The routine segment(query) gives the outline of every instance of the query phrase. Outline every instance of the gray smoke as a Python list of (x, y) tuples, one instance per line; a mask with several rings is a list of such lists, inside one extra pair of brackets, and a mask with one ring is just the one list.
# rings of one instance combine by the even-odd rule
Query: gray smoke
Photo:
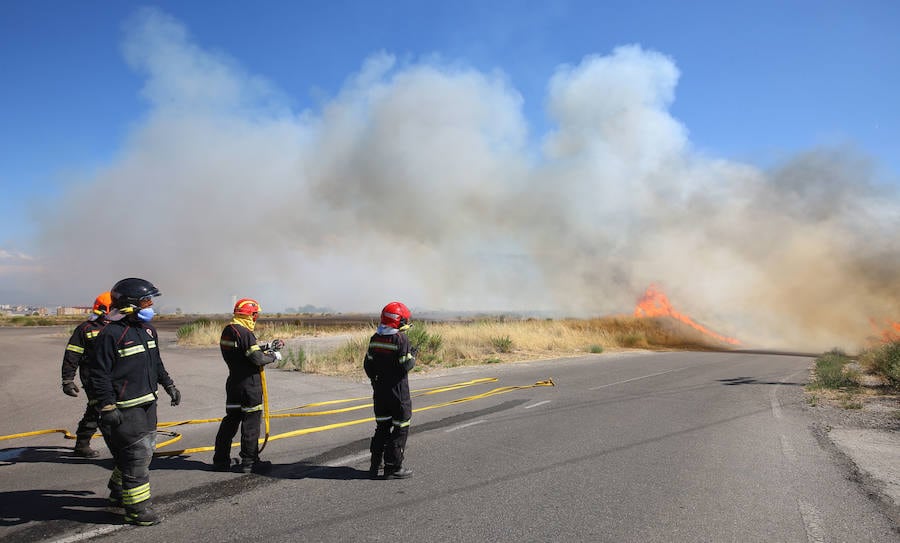
[[(704, 156), (692, 150), (686, 128), (668, 113), (680, 73), (671, 58), (633, 44), (559, 68), (549, 81), (546, 108), (556, 125), (537, 151), (522, 111), (523, 98), (502, 75), (434, 61), (403, 64), (387, 53), (373, 54), (336, 94), (315, 110), (295, 112), (272, 84), (245, 72), (230, 59), (197, 47), (179, 22), (155, 10), (145, 10), (134, 20), (124, 48), (127, 61), (147, 79), (143, 93), (151, 108), (104, 170), (80, 175), (42, 228), (40, 280), (49, 292), (79, 293), (86, 303), (122, 276), (147, 277), (163, 290), (162, 306), (200, 312), (228, 312), (233, 296), (257, 296), (267, 312), (307, 304), (374, 313), (389, 300), (399, 299), (416, 308), (455, 310), (531, 310), (578, 317), (630, 312), (649, 283), (660, 284), (679, 311), (746, 344), (803, 348), (855, 347), (875, 331), (869, 319), (900, 318), (900, 249), (897, 245), (898, 199), (876, 184), (869, 164), (850, 149), (818, 149), (796, 156), (772, 172)], [(98, 226), (95, 244), (74, 243), (72, 234), (89, 221)]]

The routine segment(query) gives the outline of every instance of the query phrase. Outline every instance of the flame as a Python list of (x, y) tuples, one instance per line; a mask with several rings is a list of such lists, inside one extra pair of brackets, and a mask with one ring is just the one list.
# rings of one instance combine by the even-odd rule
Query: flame
[(870, 324), (878, 335), (880, 340), (884, 343), (891, 343), (900, 341), (900, 322), (895, 322), (886, 320), (884, 325), (879, 325), (874, 318), (870, 318)]
[(657, 285), (651, 284), (647, 289), (642, 297), (638, 301), (633, 314), (637, 317), (670, 317), (682, 322), (695, 329), (720, 341), (734, 345), (738, 345), (741, 343), (736, 339), (721, 335), (695, 322), (689, 317), (676, 311), (672, 306), (664, 292)]

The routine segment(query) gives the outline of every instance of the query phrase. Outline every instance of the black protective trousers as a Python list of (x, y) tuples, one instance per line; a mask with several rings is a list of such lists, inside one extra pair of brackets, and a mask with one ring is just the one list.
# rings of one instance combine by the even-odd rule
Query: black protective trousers
[(240, 456), (243, 462), (250, 463), (257, 461), (263, 404), (261, 378), (257, 373), (243, 379), (234, 379), (230, 377), (226, 383), (226, 414), (220, 424), (215, 441), (215, 450), (213, 462), (217, 464), (223, 464), (230, 463), (230, 452), (232, 440), (240, 426), (241, 438)]
[(79, 422), (76, 431), (76, 446), (81, 443), (88, 443), (99, 428), (99, 414), (95, 400), (89, 400), (82, 418)]
[(156, 443), (157, 406), (155, 401), (144, 405), (120, 409), (123, 421), (120, 425), (113, 427), (100, 422), (100, 428), (114, 461), (114, 469), (108, 484), (112, 498), (120, 498), (127, 510), (138, 504), (150, 499), (149, 469)]
[(222, 464), (230, 463), (230, 452), (232, 440), (237, 432), (239, 425), (241, 432), (241, 442), (240, 455), (242, 461), (253, 462), (258, 461), (258, 443), (261, 427), (261, 410), (249, 412), (240, 407), (235, 408), (226, 408), (226, 414), (221, 423), (216, 436), (213, 463)]
[(409, 426), (412, 413), (411, 402), (409, 398), (398, 398), (394, 390), (381, 390), (375, 389), (373, 397), (376, 430), (371, 440), (370, 451), (375, 460), (382, 458), (386, 466), (400, 467), (403, 461), (409, 430)]

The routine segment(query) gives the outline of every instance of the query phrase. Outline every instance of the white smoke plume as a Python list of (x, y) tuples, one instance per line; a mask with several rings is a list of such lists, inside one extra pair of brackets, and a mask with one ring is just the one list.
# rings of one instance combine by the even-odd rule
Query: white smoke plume
[[(182, 24), (157, 10), (145, 10), (134, 20), (124, 48), (127, 61), (146, 78), (143, 94), (150, 106), (114, 160), (101, 171), (83, 175), (56, 205), (55, 220), (44, 223), (38, 250), (44, 271), (36, 277), (48, 292), (70, 299), (74, 291), (87, 303), (123, 276), (147, 277), (163, 291), (162, 306), (200, 312), (229, 312), (232, 296), (257, 296), (266, 312), (306, 304), (373, 313), (395, 298), (417, 309), (550, 311), (562, 317), (629, 313), (645, 287), (660, 283), (678, 310), (749, 345), (823, 348), (856, 346), (874, 332), (869, 318), (900, 320), (900, 250), (896, 242), (898, 200), (875, 183), (867, 162), (848, 149), (811, 150), (771, 172), (695, 153), (684, 126), (669, 113), (680, 73), (671, 58), (633, 44), (559, 68), (549, 81), (546, 107), (556, 126), (536, 152), (522, 108), (523, 98), (502, 75), (433, 60), (400, 64), (390, 53), (374, 53), (334, 96), (315, 110), (296, 112), (273, 85), (193, 43)], [(72, 233), (90, 227), (95, 243), (74, 243)]]

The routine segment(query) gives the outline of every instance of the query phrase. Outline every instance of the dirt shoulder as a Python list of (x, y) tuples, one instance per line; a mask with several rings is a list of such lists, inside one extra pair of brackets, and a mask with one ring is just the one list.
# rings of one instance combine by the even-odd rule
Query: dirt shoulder
[(814, 430), (824, 446), (830, 448), (846, 462), (853, 478), (862, 485), (868, 494), (879, 502), (896, 522), (900, 525), (900, 395), (880, 387), (863, 387), (856, 391), (810, 390), (805, 391), (806, 408), (814, 420)]

